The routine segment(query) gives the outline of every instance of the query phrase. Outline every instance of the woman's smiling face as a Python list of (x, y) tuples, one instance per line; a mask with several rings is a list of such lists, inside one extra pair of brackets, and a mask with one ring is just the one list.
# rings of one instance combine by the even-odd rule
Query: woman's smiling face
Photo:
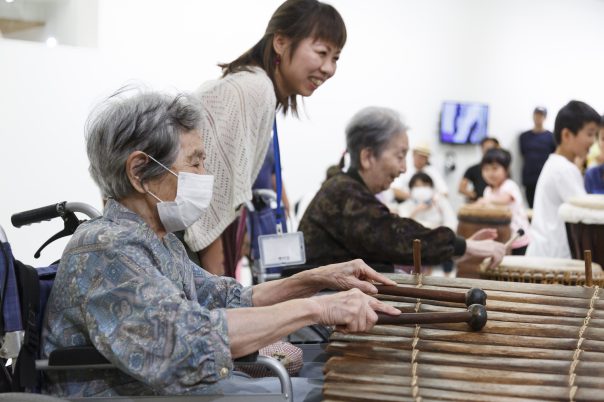
[(334, 75), (336, 71), (340, 50), (330, 43), (321, 39), (309, 38), (301, 40), (292, 55), (291, 51), (291, 41), (283, 37), (277, 40), (276, 52), (281, 56), (275, 72), (277, 87), (282, 97), (288, 97), (293, 95), (310, 96), (320, 86)]

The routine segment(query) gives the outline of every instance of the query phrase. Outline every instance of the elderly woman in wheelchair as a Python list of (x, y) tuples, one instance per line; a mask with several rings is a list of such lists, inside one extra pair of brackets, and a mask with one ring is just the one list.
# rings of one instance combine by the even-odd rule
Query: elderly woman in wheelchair
[[(110, 98), (88, 118), (86, 141), (91, 174), (107, 201), (103, 216), (80, 225), (64, 251), (47, 307), (42, 340), (43, 357), (58, 348), (90, 344), (119, 369), (99, 372), (47, 372), (47, 392), (61, 396), (161, 395), (224, 392), (232, 375), (233, 359), (252, 353), (298, 329), (311, 324), (337, 325), (348, 331), (366, 331), (377, 321), (376, 311), (397, 315), (399, 311), (368, 295), (377, 292), (371, 281), (394, 284), (359, 260), (306, 271), (289, 278), (244, 288), (233, 279), (211, 275), (190, 261), (182, 244), (172, 232), (185, 229), (204, 213), (212, 194), (213, 179), (204, 169), (201, 108), (188, 95), (170, 96), (158, 93), (137, 91), (134, 95), (119, 93)], [(310, 297), (325, 288), (342, 291), (334, 294)]]

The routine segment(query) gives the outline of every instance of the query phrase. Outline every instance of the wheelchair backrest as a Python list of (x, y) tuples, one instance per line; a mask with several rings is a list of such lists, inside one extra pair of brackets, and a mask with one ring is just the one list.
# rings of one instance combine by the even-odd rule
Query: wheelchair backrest
[[(23, 330), (23, 325), (21, 317), (21, 307), (14, 265), (14, 260), (10, 244), (5, 240), (0, 243), (0, 301), (1, 305), (0, 324), (0, 335), (6, 340), (12, 337), (20, 337), (19, 332)], [(18, 352), (19, 345), (10, 345), (3, 341), (0, 357), (5, 358), (14, 358)], [(17, 339), (17, 344), (21, 341)]]
[[(45, 309), (58, 268), (58, 262), (47, 267), (35, 268), (25, 264), (14, 258), (4, 231), (0, 228), (0, 270), (0, 341), (3, 345), (0, 349), (0, 359), (16, 359), (12, 381), (12, 390), (35, 389), (38, 385), (37, 378), (30, 373), (35, 373), (35, 360), (40, 357), (41, 334)], [(91, 217), (101, 216), (99, 212), (88, 204), (63, 202), (45, 207), (13, 215), (11, 221), (15, 227), (60, 217), (64, 220), (65, 228), (50, 239), (36, 252), (37, 256), (45, 245), (60, 237), (71, 235), (82, 221), (78, 220), (73, 212), (81, 212)]]

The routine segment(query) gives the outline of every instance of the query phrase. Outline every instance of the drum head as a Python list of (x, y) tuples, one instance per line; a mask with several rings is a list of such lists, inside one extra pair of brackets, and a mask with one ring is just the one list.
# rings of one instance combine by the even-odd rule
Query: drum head
[(491, 205), (466, 204), (461, 207), (458, 212), (459, 219), (472, 217), (474, 218), (495, 219), (510, 220), (512, 215), (510, 208)]
[(580, 196), (572, 197), (568, 202), (572, 205), (579, 207), (600, 210), (604, 210), (604, 195), (600, 194), (587, 194)]
[(561, 205), (558, 212), (561, 219), (569, 223), (600, 224), (604, 224), (604, 195), (589, 194), (581, 196), (573, 197), (567, 202)]
[[(480, 274), (482, 278), (500, 280), (504, 281), (509, 280), (521, 282), (535, 282), (571, 284), (583, 284), (585, 280), (585, 264), (583, 260), (577, 260), (556, 258), (540, 257), (512, 256), (505, 256), (499, 266), (491, 269), (490, 270), (484, 262), (480, 267)], [(596, 263), (592, 263), (592, 276), (595, 281), (604, 281), (604, 273), (601, 266)]]

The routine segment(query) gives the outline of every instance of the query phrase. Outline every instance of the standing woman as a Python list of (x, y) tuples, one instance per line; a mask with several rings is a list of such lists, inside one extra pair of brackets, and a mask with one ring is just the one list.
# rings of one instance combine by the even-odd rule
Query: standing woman
[(337, 61), (346, 40), (346, 29), (342, 17), (332, 6), (315, 0), (287, 0), (272, 15), (264, 35), (254, 46), (232, 62), (220, 65), (222, 72), (222, 78), (202, 85), (198, 92), (203, 105), (204, 120), (203, 137), (207, 155), (207, 169), (215, 176), (214, 195), (209, 208), (199, 221), (185, 232), (185, 241), (191, 250), (197, 252), (201, 265), (212, 273), (232, 275), (239, 251), (236, 245), (237, 226), (235, 222), (238, 207), (252, 198), (252, 185), (260, 169), (267, 150), (276, 113), (280, 109), (285, 115), (289, 110), (295, 117), (298, 113), (298, 96), (310, 96), (320, 86), (335, 74)]

